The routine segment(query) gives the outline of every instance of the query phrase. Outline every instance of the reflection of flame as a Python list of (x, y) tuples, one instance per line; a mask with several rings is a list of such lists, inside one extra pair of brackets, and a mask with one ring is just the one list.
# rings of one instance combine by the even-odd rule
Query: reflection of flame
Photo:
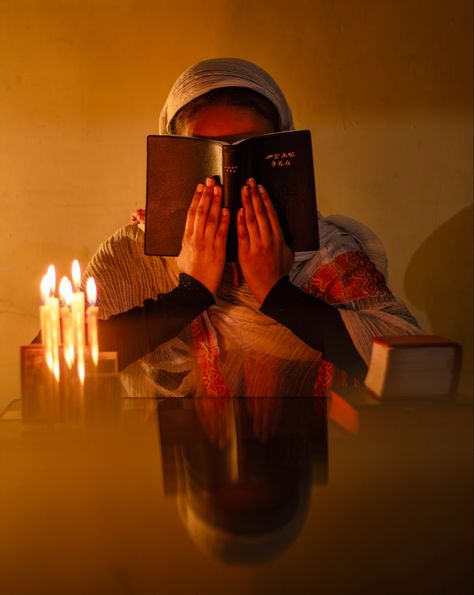
[(60, 372), (59, 361), (54, 361), (53, 368), (53, 373), (56, 380), (57, 381), (59, 382), (60, 378)]
[(94, 365), (98, 365), (99, 358), (99, 354), (98, 345), (99, 344), (95, 343), (91, 345), (91, 355)]
[(90, 277), (87, 280), (86, 288), (87, 300), (87, 301), (89, 305), (95, 305), (97, 300), (97, 291), (95, 282), (94, 278)]
[(84, 361), (79, 361), (78, 364), (78, 373), (80, 381), (82, 385), (84, 384), (85, 376), (85, 368)]
[(48, 368), (52, 373), (53, 371), (53, 359), (52, 354), (50, 350), (47, 350), (46, 353), (46, 361)]
[(72, 342), (65, 346), (64, 349), (64, 358), (66, 362), (68, 369), (72, 369), (73, 363), (74, 363), (75, 355), (74, 346)]
[(72, 266), (72, 279), (74, 287), (75, 290), (79, 290), (80, 286), (81, 278), (81, 273), (79, 261), (77, 259), (73, 261)]

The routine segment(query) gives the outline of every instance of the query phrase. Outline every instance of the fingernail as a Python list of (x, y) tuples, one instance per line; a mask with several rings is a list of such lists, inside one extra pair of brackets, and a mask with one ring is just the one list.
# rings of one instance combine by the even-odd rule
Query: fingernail
[(204, 185), (201, 183), (199, 183), (196, 188), (197, 192), (202, 192), (204, 189)]
[(263, 185), (259, 184), (258, 187), (259, 192), (262, 193), (266, 193), (266, 191)]
[(211, 187), (213, 183), (213, 179), (208, 177), (207, 179), (206, 177), (205, 184), (207, 187)]
[(243, 192), (244, 196), (248, 197), (249, 195), (249, 190), (248, 186), (244, 186), (243, 188)]
[(255, 179), (253, 178), (249, 178), (247, 183), (252, 187), (255, 187), (256, 185)]
[(216, 196), (218, 195), (220, 190), (219, 186), (214, 186), (213, 190), (213, 194)]

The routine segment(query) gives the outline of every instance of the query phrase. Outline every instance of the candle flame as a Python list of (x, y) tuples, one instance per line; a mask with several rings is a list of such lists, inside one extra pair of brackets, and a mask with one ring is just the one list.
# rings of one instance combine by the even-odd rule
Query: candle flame
[(77, 259), (73, 261), (72, 266), (72, 279), (74, 287), (74, 288), (77, 292), (80, 288), (81, 278), (81, 271), (79, 262)]
[(61, 279), (59, 287), (59, 293), (62, 300), (64, 304), (70, 307), (72, 303), (72, 285), (69, 279), (65, 275)]
[(90, 277), (87, 280), (86, 289), (87, 299), (88, 305), (92, 305), (95, 306), (97, 299), (97, 293), (96, 284), (94, 278)]
[(47, 273), (48, 279), (49, 277), (50, 289), (50, 295), (55, 293), (56, 287), (56, 272), (55, 267), (52, 263), (48, 268)]
[(48, 274), (47, 274), (43, 276), (40, 286), (40, 288), (43, 304), (45, 303), (50, 294), (50, 280)]

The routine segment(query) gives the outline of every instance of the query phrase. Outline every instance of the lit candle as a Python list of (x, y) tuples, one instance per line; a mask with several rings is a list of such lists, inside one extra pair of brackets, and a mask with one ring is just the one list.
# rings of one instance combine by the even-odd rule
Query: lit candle
[(86, 290), (88, 306), (87, 311), (88, 337), (88, 342), (92, 360), (96, 366), (98, 363), (99, 357), (98, 334), (98, 307), (96, 306), (97, 294), (96, 284), (93, 278), (91, 277), (87, 278)]
[(85, 376), (84, 350), (85, 346), (85, 315), (84, 311), (85, 305), (84, 293), (80, 290), (81, 274), (79, 262), (75, 259), (72, 265), (72, 279), (74, 288), (71, 305), (72, 313), (74, 340), (75, 350), (77, 365), (77, 369), (80, 380), (83, 384)]
[(51, 321), (49, 313), (49, 307), (47, 301), (50, 294), (50, 284), (48, 275), (44, 275), (41, 282), (40, 288), (43, 302), (40, 308), (41, 334), (46, 363), (50, 371), (53, 372), (53, 362), (51, 338)]
[(72, 295), (72, 287), (71, 283), (67, 277), (62, 277), (59, 287), (59, 292), (61, 300), (60, 316), (62, 327), (62, 333), (63, 353), (66, 364), (69, 369), (71, 369), (73, 365), (75, 356), (74, 345), (74, 337), (71, 311)]
[(50, 265), (47, 273), (49, 281), (50, 294), (47, 299), (46, 302), (49, 314), (51, 327), (50, 331), (51, 337), (51, 346), (53, 373), (57, 381), (59, 381), (60, 375), (59, 352), (60, 329), (59, 308), (59, 302), (58, 298), (54, 296), (56, 285), (56, 274), (54, 265)]

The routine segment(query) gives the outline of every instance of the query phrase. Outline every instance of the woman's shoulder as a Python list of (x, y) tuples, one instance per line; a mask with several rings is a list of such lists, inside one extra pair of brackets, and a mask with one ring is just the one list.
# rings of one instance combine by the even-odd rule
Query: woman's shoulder
[(145, 299), (156, 297), (157, 293), (170, 291), (177, 283), (178, 273), (175, 263), (175, 259), (146, 255), (144, 251), (144, 233), (135, 222), (118, 229), (100, 244), (85, 270), (83, 278), (90, 276), (95, 278), (98, 289), (98, 300), (101, 316), (106, 318), (109, 316), (143, 304)]
[(144, 252), (144, 233), (136, 223), (130, 223), (119, 228), (103, 241), (99, 246), (94, 256), (95, 257), (104, 257), (108, 254), (113, 254), (115, 257), (123, 252), (123, 256), (130, 255), (130, 251)]
[(388, 265), (386, 252), (383, 244), (379, 237), (366, 225), (350, 217), (343, 215), (333, 215), (325, 217), (320, 215), (318, 218), (320, 242), (320, 248), (326, 255), (329, 260), (331, 260), (343, 252), (355, 252), (360, 251), (367, 255), (381, 273), (386, 277)]

